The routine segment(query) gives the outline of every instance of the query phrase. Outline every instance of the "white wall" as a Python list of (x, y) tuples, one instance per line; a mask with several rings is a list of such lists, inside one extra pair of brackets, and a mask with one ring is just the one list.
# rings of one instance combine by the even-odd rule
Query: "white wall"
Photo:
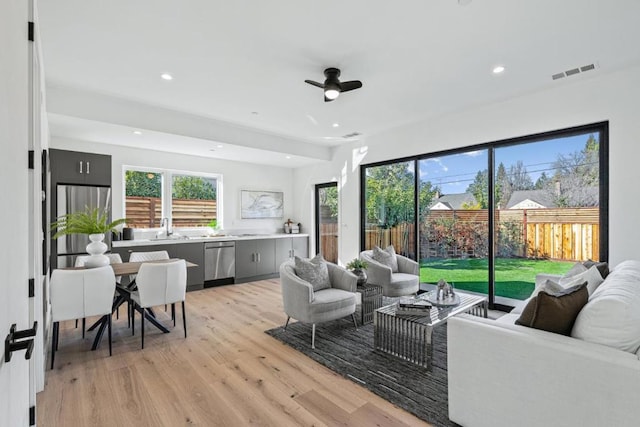
[(359, 248), (359, 165), (385, 160), (461, 147), (608, 120), (610, 145), (609, 206), (610, 217), (609, 228), (610, 263), (615, 264), (625, 259), (640, 259), (640, 226), (636, 218), (640, 209), (640, 198), (637, 184), (640, 180), (640, 129), (638, 115), (638, 103), (640, 99), (640, 67), (636, 66), (615, 73), (587, 78), (580, 77), (554, 82), (550, 89), (510, 100), (450, 114), (388, 131), (338, 149), (330, 165), (301, 168), (294, 172), (294, 193), (299, 198), (293, 215), (308, 222), (313, 220), (313, 185), (335, 179), (339, 179), (341, 217), (340, 260), (344, 263), (357, 256)]
[[(289, 168), (274, 167), (163, 152), (146, 150), (93, 142), (63, 139), (54, 137), (51, 141), (52, 148), (112, 155), (112, 184), (113, 218), (124, 217), (123, 166), (134, 166), (219, 174), (223, 174), (223, 211), (224, 229), (236, 231), (254, 230), (262, 232), (280, 230), (287, 218), (296, 219), (294, 213), (294, 199), (292, 190), (293, 170)], [(241, 219), (240, 210), (240, 193), (242, 189), (278, 191), (284, 192), (284, 219)]]

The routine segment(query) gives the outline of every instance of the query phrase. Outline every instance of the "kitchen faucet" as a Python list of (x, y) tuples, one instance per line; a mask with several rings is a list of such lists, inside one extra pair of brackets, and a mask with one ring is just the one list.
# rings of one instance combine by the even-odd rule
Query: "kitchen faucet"
[(169, 237), (172, 233), (169, 228), (169, 222), (168, 218), (162, 218), (161, 221), (161, 227), (165, 227), (165, 232), (167, 237)]

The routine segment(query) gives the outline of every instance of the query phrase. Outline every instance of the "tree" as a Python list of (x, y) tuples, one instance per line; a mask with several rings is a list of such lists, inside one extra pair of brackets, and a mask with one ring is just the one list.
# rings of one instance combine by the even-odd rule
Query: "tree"
[(328, 187), (324, 187), (319, 193), (319, 202), (320, 206), (327, 206), (330, 212), (331, 218), (337, 218), (338, 214), (338, 193), (337, 186), (332, 186)]
[(403, 222), (414, 222), (414, 173), (410, 168), (411, 162), (402, 162), (383, 166), (371, 167), (367, 169), (366, 186), (366, 214), (368, 223), (376, 223), (384, 227), (391, 227)]
[(526, 190), (530, 190), (534, 188), (533, 182), (526, 169), (526, 168), (521, 160), (518, 160), (515, 165), (510, 165), (508, 173), (508, 179), (511, 185), (511, 190), (514, 191)]
[(484, 169), (483, 171), (478, 171), (474, 180), (467, 188), (466, 192), (473, 194), (477, 202), (481, 209), (486, 209), (488, 206), (488, 170)]
[(534, 186), (536, 190), (541, 190), (546, 188), (550, 185), (551, 181), (551, 180), (544, 171), (543, 171), (539, 177), (536, 181)]
[(599, 205), (599, 143), (593, 135), (589, 135), (582, 150), (565, 155), (559, 155), (554, 165), (555, 173), (547, 188), (549, 193), (558, 207), (591, 207)]
[(215, 180), (208, 179), (196, 176), (173, 176), (172, 197), (175, 199), (203, 200), (216, 200), (216, 190), (215, 186), (211, 181), (215, 182)]
[(126, 196), (151, 197), (161, 197), (161, 175), (156, 173), (146, 172), (127, 170), (125, 173), (125, 190)]
[(495, 187), (495, 205), (499, 208), (505, 208), (508, 202), (512, 192), (511, 185), (504, 165), (501, 161), (498, 166), (496, 174)]

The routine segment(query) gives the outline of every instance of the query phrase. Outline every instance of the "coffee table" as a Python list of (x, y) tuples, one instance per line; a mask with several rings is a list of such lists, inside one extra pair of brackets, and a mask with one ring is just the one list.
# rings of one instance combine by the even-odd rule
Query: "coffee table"
[[(457, 291), (456, 293), (460, 299), (460, 304), (451, 307), (441, 307), (433, 306), (427, 315), (396, 316), (396, 303), (382, 307), (374, 312), (374, 345), (375, 349), (394, 355), (400, 358), (432, 370), (433, 332), (435, 327), (445, 324), (449, 318), (460, 313), (468, 313), (487, 318), (488, 301), (486, 296), (470, 294)], [(419, 299), (428, 297), (429, 292), (416, 297)]]

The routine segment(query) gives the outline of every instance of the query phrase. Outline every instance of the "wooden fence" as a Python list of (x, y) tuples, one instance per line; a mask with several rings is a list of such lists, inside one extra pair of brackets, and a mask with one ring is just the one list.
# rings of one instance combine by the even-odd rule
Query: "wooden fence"
[[(217, 218), (217, 204), (215, 200), (172, 199), (172, 223), (173, 227), (182, 227), (205, 226), (213, 219)], [(155, 228), (160, 227), (162, 215), (161, 198), (126, 196), (126, 210), (127, 226), (138, 228)]]
[[(599, 260), (599, 208), (595, 208), (574, 208), (502, 210), (496, 212), (495, 221), (499, 228), (499, 234), (496, 240), (496, 250), (499, 256), (520, 256), (561, 260), (583, 261), (588, 259)], [(427, 219), (420, 227), (420, 257), (462, 257), (486, 256), (488, 249), (486, 244), (488, 229), (488, 210), (433, 210), (428, 214)], [(415, 259), (413, 252), (415, 234), (413, 224), (401, 224), (388, 230), (370, 226), (365, 232), (365, 247), (369, 249), (376, 245), (383, 247), (393, 244), (397, 252)], [(436, 224), (443, 225), (439, 230), (434, 229)]]
[(333, 263), (337, 263), (338, 257), (338, 224), (334, 222), (328, 223), (320, 223), (320, 252), (325, 260)]

